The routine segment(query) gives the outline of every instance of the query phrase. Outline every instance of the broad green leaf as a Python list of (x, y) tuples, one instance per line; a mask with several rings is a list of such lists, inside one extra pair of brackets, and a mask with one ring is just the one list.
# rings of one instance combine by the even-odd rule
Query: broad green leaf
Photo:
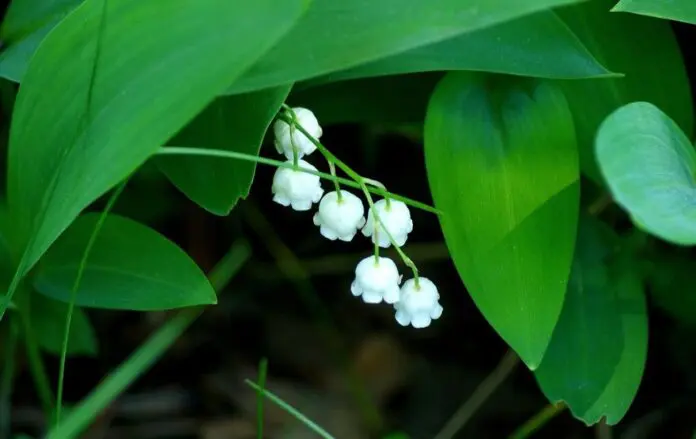
[(672, 119), (651, 103), (635, 102), (622, 107), (607, 117), (598, 130), (596, 141), (596, 153), (599, 166), (615, 201), (629, 213), (639, 227), (667, 241), (683, 245), (696, 245), (696, 152), (688, 139)]
[(12, 42), (52, 21), (56, 23), (55, 19), (63, 17), (81, 3), (82, 0), (12, 0), (7, 10), (0, 28), (0, 35), (5, 42)]
[(648, 341), (648, 326), (647, 313), (642, 283), (637, 272), (634, 259), (630, 255), (624, 254), (618, 257), (616, 263), (612, 268), (612, 274), (622, 319), (624, 340), (621, 356), (611, 380), (607, 384), (604, 391), (594, 404), (585, 413), (583, 419), (599, 419), (604, 416), (608, 425), (614, 425), (620, 421), (628, 410), (638, 390), (642, 379), (647, 355)]
[(323, 125), (342, 123), (415, 123), (422, 124), (429, 98), (436, 85), (443, 75), (439, 73), (425, 73), (350, 80), (330, 83), (293, 90), (288, 99), (288, 103), (294, 106), (303, 106), (311, 109)]
[(20, 82), (25, 74), (32, 56), (35, 52), (41, 42), (46, 36), (58, 23), (64, 16), (59, 16), (52, 19), (35, 30), (18, 40), (12, 43), (0, 52), (0, 77), (16, 82)]
[[(51, 299), (40, 294), (33, 294), (31, 301), (31, 324), (40, 346), (51, 354), (61, 355), (68, 304)], [(76, 306), (73, 311), (67, 354), (72, 355), (86, 355), (93, 356), (97, 354), (98, 343), (92, 327), (86, 314)]]
[[(220, 97), (212, 103), (167, 144), (175, 146), (202, 147), (208, 148), (233, 151), (257, 155), (267, 129), (290, 91), (290, 86), (282, 86), (252, 93)], [(208, 157), (182, 156), (161, 156), (157, 158), (157, 165), (177, 187), (192, 200), (212, 213), (227, 216), (239, 199), (248, 196), (256, 167), (255, 163), (249, 162)]]
[[(634, 380), (616, 374), (625, 355), (629, 355), (633, 362), (630, 366), (641, 371), (646, 357), (640, 358), (641, 345), (648, 345), (644, 330), (633, 331), (633, 321), (642, 319), (644, 327), (646, 319), (640, 283), (635, 277), (636, 269), (630, 272), (624, 271), (629, 267), (617, 261), (617, 248), (614, 244), (618, 239), (608, 227), (589, 217), (583, 217), (580, 223), (573, 267), (561, 316), (555, 328), (551, 342), (542, 362), (535, 374), (544, 393), (553, 402), (564, 401), (569, 407), (573, 415), (589, 425), (598, 422), (602, 416), (607, 416), (611, 423), (616, 423), (622, 418), (636, 393), (640, 379)], [(620, 372), (632, 378), (636, 372), (627, 370), (625, 364)]]
[(696, 25), (696, 2), (692, 0), (620, 0), (612, 10), (615, 12), (627, 12), (655, 17), (658, 18), (679, 21)]
[(649, 291), (652, 302), (658, 306), (674, 318), (687, 325), (696, 326), (696, 285), (693, 281), (693, 274), (696, 270), (696, 264), (691, 254), (679, 252), (660, 252), (651, 259), (649, 273), (647, 280), (649, 284)]
[(401, 74), (414, 72), (459, 70), (482, 71), (537, 77), (561, 79), (601, 77), (611, 75), (587, 50), (562, 20), (553, 11), (544, 11), (462, 35), (434, 44), (421, 47), (349, 69), (318, 78), (311, 82), (319, 83), (358, 78)]
[(425, 124), (425, 155), (428, 178), (435, 206), (444, 212), (440, 220), (446, 243), (458, 272), (476, 304), (488, 321), (532, 370), (541, 362), (562, 307), (573, 255), (579, 203), (579, 170), (572, 116), (563, 95), (557, 87), (547, 82), (459, 72), (447, 74), (437, 87), (428, 106)]
[(223, 0), (169, 0), (165, 9), (159, 0), (86, 0), (51, 31), (32, 58), (18, 95), (11, 127), (8, 188), (10, 207), (16, 222), (24, 226), (25, 253), (18, 271), (18, 277), (30, 269), (57, 237), (87, 205), (131, 173), (269, 49), (295, 22), (305, 9), (306, 0), (242, 2)]
[(420, 47), (436, 43), (470, 32), (553, 7), (574, 3), (580, 0), (490, 0), (482, 1), (440, 0), (357, 0), (342, 2), (331, 0), (315, 0), (307, 13), (285, 38), (244, 74), (243, 78), (229, 89), (228, 93), (240, 93), (303, 80), (356, 66)]
[[(78, 306), (142, 311), (163, 310), (216, 303), (215, 292), (204, 274), (182, 249), (148, 227), (123, 217), (111, 214), (106, 218), (89, 255), (75, 302)], [(40, 293), (57, 300), (69, 302), (76, 274), (88, 241), (101, 214), (90, 213), (79, 217), (56, 242), (41, 260), (34, 279), (34, 286)]]
[(558, 13), (591, 52), (601, 63), (612, 71), (625, 74), (624, 78), (583, 81), (565, 81), (561, 83), (573, 113), (578, 140), (582, 172), (598, 184), (603, 183), (595, 158), (593, 144), (597, 129), (606, 116), (622, 105), (638, 100), (652, 102), (676, 120), (690, 137), (693, 127), (693, 106), (689, 84), (680, 49), (668, 22), (627, 14), (608, 13), (615, 0), (591, 0), (581, 4), (559, 9)]

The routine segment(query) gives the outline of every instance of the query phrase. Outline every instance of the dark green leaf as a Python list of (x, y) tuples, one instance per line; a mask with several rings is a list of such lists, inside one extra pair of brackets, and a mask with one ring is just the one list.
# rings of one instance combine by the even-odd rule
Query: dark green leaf
[(616, 255), (617, 248), (613, 243), (619, 241), (612, 230), (593, 219), (585, 217), (581, 221), (572, 272), (562, 312), (548, 349), (541, 364), (535, 373), (540, 386), (548, 398), (553, 402), (564, 401), (575, 416), (589, 425), (598, 422), (604, 415), (612, 425), (623, 417), (636, 394), (644, 366), (647, 341), (647, 320), (642, 289), (635, 264), (626, 264), (626, 255)]
[(356, 67), (318, 78), (312, 83), (321, 83), (349, 79), (410, 73), (414, 72), (460, 70), (493, 72), (526, 76), (562, 79), (599, 77), (611, 75), (587, 50), (562, 20), (553, 11), (543, 11), (494, 26), (462, 35), (434, 44), (421, 47)]
[(311, 108), (323, 126), (338, 123), (415, 123), (422, 124), (429, 98), (438, 81), (443, 77), (441, 73), (426, 73), (352, 80), (324, 84), (293, 91), (288, 99), (289, 104)]
[(676, 121), (689, 136), (692, 132), (693, 122), (693, 106), (689, 84), (680, 49), (668, 22), (627, 14), (608, 13), (615, 0), (592, 0), (578, 5), (559, 9), (558, 13), (597, 59), (612, 71), (625, 74), (624, 78), (581, 81), (566, 81), (561, 84), (573, 112), (578, 140), (582, 171), (590, 178), (600, 184), (602, 180), (595, 160), (593, 144), (597, 129), (606, 116), (622, 105), (639, 100), (651, 102), (660, 107)]
[(81, 0), (12, 0), (4, 17), (0, 31), (0, 35), (4, 41), (13, 41), (41, 27), (52, 20), (54, 24), (81, 3)]
[(425, 124), (425, 156), (429, 183), (436, 208), (444, 212), (440, 220), (446, 243), (459, 273), (476, 304), (489, 322), (531, 369), (536, 368), (543, 357), (562, 307), (573, 255), (579, 202), (579, 170), (572, 116), (563, 95), (556, 86), (545, 82), (456, 72), (448, 74), (437, 87), (429, 104)]
[[(87, 262), (77, 295), (76, 305), (88, 307), (143, 311), (161, 310), (216, 303), (215, 292), (203, 273), (184, 251), (161, 235), (146, 226), (116, 215), (108, 215), (97, 237)], [(35, 287), (40, 293), (60, 301), (69, 302), (74, 281), (88, 241), (100, 215), (92, 213), (79, 217), (54, 244), (38, 266), (34, 282)]]
[[(31, 324), (40, 346), (51, 354), (61, 355), (68, 304), (51, 299), (40, 294), (33, 294), (31, 301)], [(93, 356), (97, 354), (98, 343), (92, 327), (86, 314), (76, 306), (73, 311), (67, 354), (72, 355), (86, 355)]]
[(615, 12), (628, 12), (650, 16), (664, 19), (668, 19), (692, 24), (696, 24), (696, 2), (692, 0), (620, 0), (612, 10)]
[(553, 7), (577, 2), (579, 0), (490, 0), (475, 2), (463, 2), (459, 0), (357, 0), (342, 2), (331, 0), (315, 0), (307, 13), (294, 29), (260, 61), (229, 89), (228, 93), (240, 93), (299, 81), (349, 68), (420, 47), (440, 42), (459, 35)]
[(626, 210), (640, 227), (663, 239), (677, 244), (696, 245), (696, 152), (688, 139), (672, 119), (651, 103), (637, 102), (622, 107), (611, 114), (601, 125), (596, 137), (596, 153), (599, 166), (616, 202)]
[(693, 275), (696, 270), (696, 263), (690, 254), (671, 254), (659, 253), (651, 263), (651, 269), (648, 278), (650, 295), (654, 303), (680, 322), (692, 326), (696, 326), (696, 285), (693, 281)]
[(24, 225), (25, 253), (17, 275), (22, 276), (39, 258), (56, 238), (86, 206), (132, 172), (252, 64), (287, 31), (304, 11), (305, 0), (244, 2), (231, 2), (227, 0), (169, 0), (165, 9), (160, 0), (87, 0), (57, 25), (42, 43), (32, 59), (18, 95), (12, 122), (10, 142), (8, 191), (11, 211), (17, 223)]
[[(221, 97), (214, 101), (173, 139), (167, 143), (173, 146), (200, 147), (233, 151), (257, 155), (267, 129), (290, 91), (290, 86), (283, 86), (252, 93)], [(256, 168), (255, 163), (209, 157), (161, 156), (157, 158), (158, 165), (171, 181), (192, 200), (212, 213), (219, 215), (227, 215), (240, 198), (248, 195)]]

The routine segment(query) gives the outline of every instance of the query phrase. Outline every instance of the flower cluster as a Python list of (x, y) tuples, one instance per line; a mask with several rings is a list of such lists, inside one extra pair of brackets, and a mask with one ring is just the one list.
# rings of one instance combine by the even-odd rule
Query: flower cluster
[[(375, 247), (375, 254), (360, 261), (355, 269), (355, 279), (350, 286), (352, 294), (371, 304), (385, 302), (394, 306), (396, 320), (400, 325), (421, 328), (429, 326), (432, 320), (439, 318), (443, 311), (436, 286), (432, 281), (418, 276), (414, 265), (400, 250), (414, 228), (408, 207), (404, 202), (386, 197), (373, 203), (368, 193), (369, 211), (365, 219), (365, 210), (362, 200), (352, 193), (340, 188), (334, 173), (333, 162), (328, 157), (337, 190), (326, 193), (322, 189), (318, 169), (303, 159), (320, 147), (321, 153), (326, 152), (318, 140), (324, 132), (311, 110), (297, 107), (288, 110), (283, 118), (278, 119), (273, 126), (276, 150), (287, 159), (286, 163), (291, 166), (278, 168), (273, 179), (272, 191), (274, 201), (298, 211), (309, 211), (315, 203), (320, 203), (313, 219), (314, 224), (319, 227), (320, 234), (330, 240), (351, 241), (360, 230), (365, 237), (370, 238)], [(414, 278), (406, 281), (401, 285), (402, 278), (395, 263), (391, 259), (379, 256), (379, 248), (386, 248), (395, 245), (399, 254), (414, 271)]]

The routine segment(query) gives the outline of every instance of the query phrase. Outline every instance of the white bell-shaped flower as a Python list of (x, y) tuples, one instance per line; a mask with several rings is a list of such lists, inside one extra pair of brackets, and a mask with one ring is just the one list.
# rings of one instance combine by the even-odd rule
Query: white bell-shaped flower
[[(275, 137), (275, 146), (278, 153), (283, 154), (289, 159), (293, 158), (293, 142), (298, 151), (298, 158), (308, 155), (316, 150), (316, 145), (303, 133), (296, 127), (291, 127), (285, 120), (277, 120), (274, 124), (273, 129)], [(323, 133), (323, 131), (317, 119), (311, 111), (305, 108), (297, 107), (293, 109), (296, 118), (296, 122), (304, 128), (314, 139), (319, 139)]]
[(404, 326), (412, 325), (415, 328), (424, 328), (430, 325), (432, 320), (438, 319), (442, 315), (443, 309), (439, 302), (439, 293), (434, 283), (427, 278), (419, 277), (419, 288), (417, 288), (414, 279), (410, 279), (405, 282), (401, 288), (399, 301), (394, 305), (396, 313), (395, 318), (400, 325)]
[(390, 258), (370, 256), (360, 261), (356, 268), (356, 277), (351, 286), (351, 291), (354, 296), (362, 296), (363, 302), (375, 304), (384, 301), (390, 304), (397, 302), (400, 292), (399, 286), (401, 279), (396, 265)]
[(314, 224), (320, 227), (320, 233), (328, 239), (333, 240), (339, 239), (347, 242), (351, 241), (359, 229), (365, 224), (364, 207), (361, 199), (349, 192), (341, 190), (339, 199), (337, 191), (333, 191), (326, 194), (321, 200), (318, 211), (314, 216), (313, 220)]
[[(400, 247), (406, 243), (408, 235), (413, 229), (413, 224), (408, 207), (405, 203), (397, 200), (389, 200), (383, 199), (374, 203), (374, 207), (384, 227), (378, 223), (376, 223), (372, 209), (369, 210), (368, 217), (362, 232), (366, 237), (372, 237), (372, 242), (375, 243), (375, 238), (380, 247), (386, 248), (390, 246), (389, 236), (385, 233), (384, 226), (393, 237), (396, 244)], [(375, 226), (377, 226), (377, 233), (375, 233)]]
[[(285, 206), (292, 206), (293, 209), (299, 211), (306, 211), (311, 209), (313, 203), (318, 203), (324, 193), (318, 176), (299, 170), (284, 168), (278, 168), (274, 176), (272, 185), (273, 201)], [(315, 167), (303, 160), (299, 160), (297, 165), (301, 168), (317, 171)], [(288, 160), (286, 163), (292, 164), (292, 160)]]

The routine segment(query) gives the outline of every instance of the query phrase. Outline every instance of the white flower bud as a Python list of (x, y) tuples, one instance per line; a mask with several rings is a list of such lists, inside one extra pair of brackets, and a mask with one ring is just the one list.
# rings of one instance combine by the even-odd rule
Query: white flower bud
[(442, 315), (443, 309), (439, 302), (439, 294), (436, 287), (433, 282), (426, 278), (419, 277), (419, 288), (416, 288), (416, 284), (414, 279), (410, 279), (405, 282), (401, 288), (399, 301), (394, 306), (396, 311), (395, 318), (400, 325), (404, 326), (412, 325), (415, 328), (424, 328), (430, 325), (432, 320), (438, 319)]
[(390, 258), (380, 257), (377, 259), (373, 256), (369, 256), (361, 261), (356, 268), (356, 277), (351, 286), (351, 291), (354, 296), (362, 296), (364, 303), (379, 303), (383, 301), (390, 304), (395, 303), (399, 298), (399, 285), (401, 278), (395, 263)]
[[(311, 209), (313, 203), (319, 202), (323, 193), (320, 182), (320, 178), (315, 175), (298, 170), (286, 168), (278, 168), (275, 173), (272, 186), (273, 201), (285, 206), (291, 205), (294, 210), (301, 211), (306, 211)], [(315, 167), (303, 160), (299, 160), (297, 165), (301, 168), (317, 171)], [(292, 160), (288, 160), (286, 163), (292, 164)]]
[(341, 190), (341, 198), (339, 202), (337, 191), (333, 191), (326, 194), (320, 202), (318, 211), (314, 216), (313, 221), (315, 225), (320, 226), (320, 233), (328, 239), (333, 240), (339, 239), (347, 242), (351, 241), (359, 229), (365, 224), (364, 209), (361, 199), (349, 192)]
[[(278, 153), (284, 154), (288, 160), (293, 158), (293, 142), (298, 151), (298, 158), (308, 155), (316, 150), (316, 145), (295, 126), (291, 127), (285, 120), (277, 120), (274, 124), (273, 129), (275, 137), (275, 146)], [(299, 107), (293, 108), (296, 118), (296, 122), (304, 128), (314, 139), (319, 139), (323, 133), (323, 131), (314, 115), (310, 110)]]
[[(388, 236), (384, 229), (385, 226), (393, 238), (396, 244), (400, 247), (406, 243), (408, 235), (413, 229), (413, 223), (411, 219), (409, 210), (406, 204), (397, 200), (388, 200), (383, 199), (374, 203), (374, 207), (378, 214), (380, 219), (384, 226), (377, 223), (378, 229), (376, 234), (378, 246), (386, 248), (391, 244)], [(375, 221), (372, 209), (369, 209), (367, 221), (361, 232), (367, 237), (372, 237), (372, 242), (375, 243)]]

